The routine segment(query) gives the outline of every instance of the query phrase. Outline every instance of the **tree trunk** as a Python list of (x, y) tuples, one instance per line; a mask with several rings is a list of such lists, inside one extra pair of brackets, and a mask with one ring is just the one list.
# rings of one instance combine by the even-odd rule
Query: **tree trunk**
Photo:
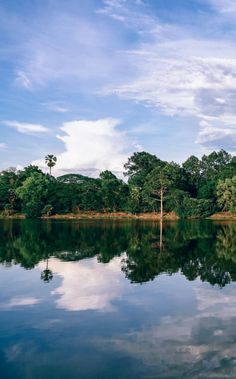
[(160, 218), (162, 222), (163, 219), (163, 188), (161, 185), (160, 196)]

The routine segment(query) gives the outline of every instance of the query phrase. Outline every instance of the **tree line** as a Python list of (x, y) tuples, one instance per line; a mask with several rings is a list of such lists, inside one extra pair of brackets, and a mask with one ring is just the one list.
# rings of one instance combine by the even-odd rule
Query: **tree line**
[(236, 157), (223, 150), (206, 155), (200, 159), (192, 155), (181, 165), (174, 162), (166, 162), (153, 155), (146, 152), (137, 152), (132, 155), (124, 166), (124, 174), (128, 181), (121, 180), (108, 170), (101, 172), (97, 179), (78, 174), (68, 174), (57, 177), (52, 176), (52, 169), (56, 164), (57, 160), (54, 155), (48, 155), (45, 159), (50, 171), (48, 174), (43, 172), (36, 166), (30, 165), (22, 170), (11, 168), (2, 171), (0, 175), (0, 210), (3, 214), (22, 213), (31, 218), (56, 214), (76, 213), (81, 211), (112, 212), (128, 212), (136, 214), (147, 212), (160, 212), (162, 218), (165, 212), (174, 212), (182, 218), (191, 217), (205, 217), (220, 211), (236, 212)]

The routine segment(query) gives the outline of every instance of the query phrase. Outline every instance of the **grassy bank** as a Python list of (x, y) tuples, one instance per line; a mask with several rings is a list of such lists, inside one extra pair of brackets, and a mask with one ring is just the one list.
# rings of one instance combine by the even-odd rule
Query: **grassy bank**
[[(104, 213), (96, 212), (80, 212), (80, 213), (73, 214), (75, 213), (65, 214), (58, 214), (46, 217), (45, 215), (43, 218), (50, 219), (132, 219), (153, 220), (160, 220), (160, 213), (146, 213), (134, 214), (123, 212), (108, 212)], [(164, 219), (167, 220), (177, 220), (180, 218), (173, 212), (169, 213), (164, 214)]]
[[(154, 212), (134, 214), (130, 213), (122, 212), (95, 212), (90, 211), (86, 212), (73, 213), (61, 214), (57, 214), (49, 216), (42, 216), (41, 219), (69, 220), (74, 219), (78, 220), (87, 219), (129, 219), (152, 220), (160, 220), (160, 213)], [(229, 221), (236, 220), (236, 215), (229, 212), (220, 212), (207, 217), (207, 219), (214, 220), (220, 220)], [(0, 219), (24, 219), (27, 217), (21, 213), (16, 213), (9, 215), (0, 212)], [(181, 219), (175, 212), (171, 212), (164, 215), (164, 220), (168, 220), (173, 221)], [(190, 217), (187, 219), (198, 219), (200, 218), (194, 217)]]
[(235, 214), (228, 212), (218, 212), (220, 213), (213, 214), (213, 215), (209, 217), (209, 219), (214, 220), (223, 220), (225, 221), (236, 220), (236, 214)]

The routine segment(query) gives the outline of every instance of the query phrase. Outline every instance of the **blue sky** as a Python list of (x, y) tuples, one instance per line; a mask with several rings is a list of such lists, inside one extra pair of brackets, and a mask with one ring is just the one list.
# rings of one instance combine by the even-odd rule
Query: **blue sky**
[(0, 0), (0, 31), (1, 35), (0, 60), (1, 95), (0, 100), (0, 139), (1, 169), (11, 166), (24, 166), (33, 162), (43, 167), (43, 157), (50, 152), (58, 156), (57, 173), (78, 172), (96, 176), (99, 171), (106, 169), (119, 173), (128, 156), (135, 151), (148, 151), (163, 159), (183, 162), (191, 153), (200, 156), (213, 150), (223, 148), (234, 154), (236, 149), (236, 4), (234, 0), (49, 0)]

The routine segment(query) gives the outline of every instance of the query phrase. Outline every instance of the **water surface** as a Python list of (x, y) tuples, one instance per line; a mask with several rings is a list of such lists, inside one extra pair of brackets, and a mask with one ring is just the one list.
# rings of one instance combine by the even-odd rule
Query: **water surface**
[(190, 378), (236, 378), (236, 223), (215, 223), (208, 221), (176, 222), (163, 225), (163, 235), (161, 239), (159, 225), (155, 223), (130, 222), (28, 221), (1, 221), (0, 229), (0, 379), (78, 379), (93, 379)]

